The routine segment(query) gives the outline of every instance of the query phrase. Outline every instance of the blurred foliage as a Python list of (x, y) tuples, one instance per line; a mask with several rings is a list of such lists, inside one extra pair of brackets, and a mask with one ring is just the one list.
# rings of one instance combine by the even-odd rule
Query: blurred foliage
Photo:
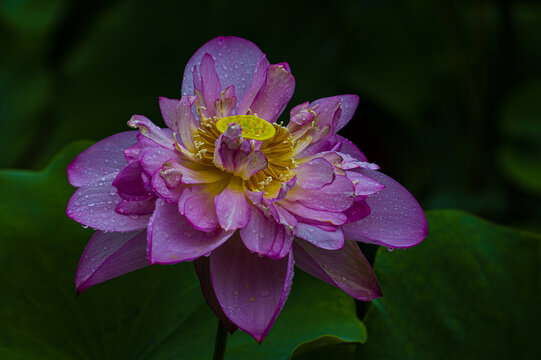
[(541, 59), (541, 4), (533, 1), (370, 0), (348, 1), (278, 2), (259, 8), (245, 0), (232, 3), (217, 0), (200, 2), (103, 0), (91, 1), (59, 0), (6, 0), (0, 3), (0, 43), (4, 52), (0, 62), (0, 135), (1, 167), (37, 169), (44, 166), (60, 148), (71, 141), (82, 138), (97, 140), (126, 129), (126, 122), (133, 113), (144, 114), (163, 126), (157, 102), (158, 96), (179, 97), (183, 69), (191, 54), (209, 39), (219, 35), (234, 35), (248, 38), (266, 52), (272, 62), (289, 61), (297, 81), (297, 91), (288, 109), (300, 102), (341, 93), (356, 93), (362, 98), (353, 122), (341, 132), (356, 142), (372, 161), (411, 190), (425, 208), (461, 208), (500, 222), (541, 231), (540, 137)]

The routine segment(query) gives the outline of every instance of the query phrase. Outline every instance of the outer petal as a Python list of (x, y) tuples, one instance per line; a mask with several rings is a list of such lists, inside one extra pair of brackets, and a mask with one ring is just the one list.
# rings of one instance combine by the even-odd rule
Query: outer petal
[(209, 253), (228, 239), (232, 234), (232, 232), (225, 232), (220, 229), (212, 232), (206, 232), (200, 231), (192, 227), (183, 215), (178, 212), (177, 206), (167, 203), (160, 199), (156, 200), (156, 208), (148, 227), (149, 259), (151, 264), (167, 264), (185, 261), (193, 260)]
[(240, 230), (240, 235), (243, 242), (247, 248), (251, 251), (270, 258), (277, 259), (283, 258), (290, 252), (292, 243), (294, 237), (292, 231), (288, 231), (285, 226), (277, 223), (273, 220), (265, 216), (262, 211), (253, 206), (250, 206), (251, 213), (249, 222), (246, 227)]
[(291, 255), (279, 260), (274, 260), (251, 253), (246, 249), (239, 237), (235, 236), (213, 252), (210, 257), (210, 268), (213, 286), (218, 300), (227, 317), (240, 328), (254, 337), (260, 343), (268, 332), (282, 308), (289, 294), (293, 273), (293, 259)]
[(117, 191), (111, 184), (115, 174), (107, 176), (104, 181), (100, 181), (83, 187), (78, 189), (71, 198), (67, 207), (67, 215), (74, 220), (84, 225), (99, 230), (106, 231), (121, 232), (137, 230), (146, 228), (150, 215), (123, 215), (116, 212), (115, 210), (120, 203), (122, 199), (118, 196)]
[(280, 64), (270, 65), (267, 70), (267, 76), (265, 82), (259, 91), (254, 101), (250, 107), (253, 113), (266, 120), (271, 123), (275, 122), (286, 106), (293, 94), (295, 86), (295, 81), (293, 76), (290, 72), (289, 67), (285, 62)]
[(232, 334), (238, 327), (226, 316), (219, 303), (216, 297), (212, 284), (211, 276), (210, 271), (210, 261), (208, 257), (200, 257), (194, 261), (194, 267), (200, 283), (202, 292), (208, 305), (209, 305), (216, 315), (222, 322)]
[(237, 99), (242, 99), (252, 81), (256, 66), (263, 54), (257, 46), (247, 40), (235, 37), (219, 37), (210, 41), (197, 50), (190, 59), (185, 68), (182, 86), (182, 95), (193, 95), (194, 93), (192, 68), (201, 63), (203, 56), (208, 53), (213, 57), (215, 64), (216, 71), (223, 89), (233, 84)]
[(312, 275), (330, 284), (340, 288), (350, 295), (359, 300), (368, 301), (383, 296), (374, 272), (369, 263), (363, 255), (355, 242), (351, 241), (346, 241), (343, 247), (338, 250), (325, 250), (301, 240), (297, 240), (293, 246), (295, 260), (298, 267)]
[(427, 236), (427, 222), (423, 210), (413, 196), (397, 182), (389, 177), (379, 172), (361, 168), (360, 173), (365, 174), (385, 186), (383, 190), (373, 195), (369, 196), (366, 200), (370, 208), (370, 215), (358, 221), (343, 226), (344, 234), (348, 239), (377, 244), (395, 248), (405, 248), (413, 246), (420, 242)]
[(137, 231), (121, 233), (105, 233), (97, 231), (87, 245), (78, 265), (75, 280), (77, 295), (92, 286), (116, 277), (149, 265), (146, 250), (147, 243), (146, 236), (146, 231)]
[(118, 173), (127, 163), (123, 151), (136, 143), (138, 131), (127, 131), (111, 136), (95, 144), (77, 156), (69, 165), (67, 169), (68, 177), (70, 184), (74, 186), (79, 187), (90, 184), (97, 181), (102, 177), (106, 176), (113, 173)]

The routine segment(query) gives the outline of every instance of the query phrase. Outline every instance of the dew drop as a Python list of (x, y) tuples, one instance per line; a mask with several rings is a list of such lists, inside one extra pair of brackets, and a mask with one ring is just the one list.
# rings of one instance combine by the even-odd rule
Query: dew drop
[(239, 294), (239, 293), (236, 289), (233, 294), (235, 295), (233, 296), (238, 296)]
[(341, 276), (341, 280), (344, 281), (348, 280), (347, 279), (346, 276)]
[(129, 218), (133, 220), (137, 220), (139, 217), (139, 215), (135, 214), (131, 214), (130, 213)]
[(86, 229), (87, 228), (89, 227), (86, 225), (82, 225), (82, 227)]
[(264, 297), (266, 297), (270, 295), (270, 291), (266, 290), (265, 290), (261, 292), (261, 296)]
[(93, 203), (88, 203), (87, 205), (88, 207), (92, 207), (96, 205)]

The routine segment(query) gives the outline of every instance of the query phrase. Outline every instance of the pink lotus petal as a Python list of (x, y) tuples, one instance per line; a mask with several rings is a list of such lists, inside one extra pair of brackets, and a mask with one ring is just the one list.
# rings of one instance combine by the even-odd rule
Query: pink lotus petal
[(352, 118), (357, 108), (359, 101), (359, 97), (356, 95), (339, 95), (341, 103), (341, 115), (337, 123), (335, 128), (335, 132), (336, 132), (343, 128)]
[(88, 185), (78, 189), (71, 198), (68, 204), (66, 212), (69, 217), (85, 226), (104, 231), (122, 232), (138, 230), (146, 228), (150, 215), (123, 215), (116, 212), (115, 210), (120, 203), (122, 199), (118, 196), (117, 191), (112, 185), (112, 181), (115, 176), (114, 174), (103, 178), (94, 184)]
[(194, 267), (200, 283), (202, 292), (205, 299), (207, 303), (216, 315), (225, 326), (231, 334), (239, 328), (226, 316), (217, 299), (213, 288), (212, 283), (210, 271), (210, 259), (207, 257), (200, 257), (194, 261)]
[(323, 158), (319, 157), (311, 160), (301, 165), (297, 168), (294, 171), (297, 177), (297, 184), (304, 189), (319, 189), (326, 185), (330, 184), (334, 179), (334, 166)]
[(130, 127), (139, 129), (142, 135), (152, 140), (156, 143), (168, 149), (173, 150), (175, 149), (175, 143), (170, 129), (162, 129), (155, 125), (154, 123), (144, 116), (140, 115), (133, 115), (131, 119), (127, 122)]
[(250, 214), (249, 206), (243, 191), (236, 190), (231, 187), (227, 187), (218, 195), (214, 199), (214, 207), (221, 227), (226, 230), (234, 230), (242, 228), (246, 226), (249, 220)]
[(192, 186), (184, 191), (179, 199), (178, 209), (180, 213), (184, 215), (190, 224), (196, 229), (207, 232), (216, 230), (219, 225), (215, 210), (214, 209), (213, 198), (212, 194), (208, 193), (203, 186)]
[(176, 204), (179, 198), (186, 187), (182, 184), (171, 188), (166, 183), (164, 179), (158, 171), (153, 176), (151, 181), (152, 189), (156, 195), (160, 197), (160, 198), (168, 203), (172, 204)]
[(297, 236), (313, 244), (318, 247), (323, 249), (334, 250), (342, 248), (344, 241), (344, 235), (340, 227), (334, 227), (328, 231), (314, 225), (299, 222), (296, 227), (297, 231)]
[(248, 109), (249, 110), (253, 102), (259, 91), (265, 82), (267, 74), (267, 70), (269, 63), (265, 55), (263, 55), (258, 61), (253, 75), (253, 79), (250, 86), (244, 95), (241, 99), (237, 110), (237, 114), (241, 115), (249, 113)]
[(346, 175), (349, 180), (354, 184), (355, 188), (355, 194), (359, 196), (366, 196), (374, 194), (384, 189), (386, 187), (371, 178), (356, 171), (346, 171)]
[(348, 239), (377, 244), (394, 248), (405, 248), (413, 246), (420, 242), (427, 236), (427, 225), (426, 218), (419, 204), (409, 192), (397, 182), (389, 177), (379, 172), (361, 168), (360, 173), (368, 176), (386, 187), (382, 191), (370, 196), (366, 199), (371, 211), (370, 215), (358, 221), (343, 226), (344, 234)]
[(149, 195), (148, 191), (145, 189), (145, 185), (142, 176), (142, 170), (137, 162), (133, 162), (120, 171), (114, 179), (112, 184), (118, 191), (121, 196), (126, 195), (122, 197), (128, 200), (138, 200), (143, 199), (148, 197)]
[(237, 99), (235, 95), (234, 86), (230, 86), (220, 93), (220, 99), (215, 101), (214, 106), (215, 115), (220, 118), (225, 117), (232, 115), (234, 109), (237, 104)]
[(115, 211), (120, 214), (129, 215), (143, 215), (150, 214), (154, 211), (156, 198), (152, 197), (147, 199), (137, 201), (132, 201), (122, 200), (116, 208)]
[(273, 220), (265, 216), (263, 212), (252, 206), (250, 208), (251, 212), (250, 219), (246, 227), (240, 230), (240, 235), (243, 242), (247, 248), (251, 251), (270, 258), (277, 259), (283, 258), (290, 252), (292, 243), (294, 237), (292, 231), (288, 231), (285, 226), (277, 223)]
[(130, 163), (137, 161), (141, 152), (148, 149), (148, 148), (152, 148), (159, 147), (159, 144), (148, 138), (139, 132), (137, 135), (137, 142), (133, 146), (126, 148), (123, 152), (127, 162)]
[(339, 135), (336, 135), (338, 139), (341, 143), (341, 147), (338, 151), (349, 155), (356, 159), (361, 161), (366, 162), (368, 161), (365, 155), (360, 151), (356, 145), (347, 139)]
[(179, 156), (175, 152), (165, 148), (161, 147), (155, 147), (146, 149), (141, 152), (139, 158), (139, 164), (143, 170), (148, 174), (146, 175), (152, 176), (159, 170), (160, 170), (165, 162), (171, 159), (175, 159)]
[(354, 202), (351, 207), (347, 209), (344, 213), (347, 217), (347, 223), (355, 222), (366, 217), (370, 214), (370, 209), (368, 205), (365, 200), (361, 198), (357, 198)]
[(345, 215), (340, 212), (335, 212), (331, 211), (314, 209), (308, 207), (302, 203), (297, 201), (290, 201), (286, 199), (280, 202), (280, 205), (284, 208), (290, 213), (306, 219), (311, 219), (316, 221), (329, 223), (335, 225), (341, 225), (345, 223), (347, 219)]
[(213, 57), (209, 54), (205, 54), (202, 59), (199, 68), (201, 83), (202, 88), (195, 88), (202, 93), (204, 99), (198, 99), (199, 101), (203, 100), (207, 111), (208, 117), (214, 117), (214, 105), (215, 101), (220, 99), (221, 85), (220, 80), (216, 71)]
[(166, 98), (162, 97), (159, 99), (162, 116), (167, 126), (180, 136), (176, 140), (187, 149), (191, 151), (194, 149), (191, 129), (196, 126), (196, 121), (192, 113), (193, 100), (188, 96), (184, 96), (179, 100)]
[(290, 201), (297, 201), (308, 208), (318, 210), (332, 212), (341, 212), (346, 210), (352, 205), (355, 193), (355, 189), (353, 183), (345, 175), (336, 175), (333, 182), (318, 189), (304, 189), (299, 187), (295, 187), (288, 192), (286, 199)]
[(383, 296), (374, 272), (369, 263), (363, 255), (357, 245), (354, 241), (346, 241), (343, 247), (338, 250), (324, 250), (302, 240), (297, 240), (293, 246), (293, 250), (295, 261), (297, 266), (308, 273), (332, 285), (340, 288), (350, 295), (359, 300), (368, 301)]
[(136, 137), (138, 133), (134, 130), (117, 134), (100, 141), (87, 149), (76, 157), (69, 165), (67, 169), (68, 177), (70, 184), (77, 187), (88, 185), (97, 181), (101, 178), (120, 171), (127, 163), (123, 151), (136, 143)]
[(182, 86), (182, 95), (194, 95), (194, 83), (192, 70), (195, 66), (200, 64), (204, 55), (208, 53), (214, 58), (215, 68), (223, 90), (230, 85), (234, 86), (237, 99), (242, 99), (252, 82), (256, 66), (263, 54), (256, 45), (247, 40), (235, 37), (218, 37), (210, 41), (197, 50), (191, 58), (185, 68)]
[(253, 113), (265, 120), (272, 123), (276, 121), (287, 105), (293, 94), (295, 86), (295, 82), (294, 78), (290, 72), (288, 64), (282, 63), (283, 64), (270, 65), (267, 70), (267, 75), (264, 83), (259, 91), (250, 107)]
[(227, 240), (234, 232), (226, 232), (219, 229), (212, 232), (204, 232), (193, 228), (183, 215), (178, 212), (177, 206), (167, 203), (160, 199), (156, 200), (156, 209), (148, 225), (149, 233), (148, 239), (149, 243), (149, 259), (151, 264), (168, 264), (193, 260), (208, 254)]
[(218, 167), (224, 170), (242, 178), (242, 179), (247, 180), (257, 172), (267, 167), (267, 159), (261, 151), (261, 142), (253, 140), (240, 140), (241, 129), (239, 125), (231, 124), (224, 134), (220, 135), (216, 143), (214, 158), (214, 164)]
[(282, 308), (289, 294), (293, 273), (293, 259), (291, 255), (279, 260), (274, 260), (250, 253), (237, 235), (232, 238), (219, 248), (213, 251), (210, 257), (210, 268), (213, 286), (217, 299), (227, 317), (241, 329), (247, 332), (260, 343), (269, 331)]
[(78, 265), (75, 280), (78, 295), (90, 287), (108, 280), (133, 271), (149, 265), (146, 252), (147, 240), (146, 231), (117, 232), (111, 233), (96, 232), (87, 245)]

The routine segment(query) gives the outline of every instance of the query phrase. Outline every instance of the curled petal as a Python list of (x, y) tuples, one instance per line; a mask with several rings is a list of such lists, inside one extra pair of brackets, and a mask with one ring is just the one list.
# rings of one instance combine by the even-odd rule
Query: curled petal
[(285, 63), (280, 64), (270, 65), (267, 70), (267, 75), (264, 83), (250, 107), (253, 113), (266, 120), (272, 123), (276, 121), (293, 95), (295, 84), (294, 76), (290, 73), (289, 66)]
[(146, 228), (150, 215), (122, 215), (115, 211), (115, 210), (122, 200), (117, 193), (117, 189), (111, 185), (112, 181), (115, 175), (110, 175), (101, 181), (83, 187), (78, 189), (71, 198), (68, 204), (66, 213), (72, 219), (84, 225), (98, 230), (105, 231), (121, 232), (137, 230)]
[(149, 258), (151, 264), (167, 264), (193, 260), (208, 254), (227, 240), (234, 233), (222, 231), (221, 229), (211, 232), (204, 232), (196, 229), (187, 221), (185, 217), (178, 212), (177, 206), (167, 203), (160, 199), (156, 200), (156, 209), (152, 217), (148, 226)]
[(180, 197), (178, 207), (179, 212), (185, 216), (192, 226), (199, 230), (207, 232), (216, 230), (219, 225), (215, 210), (214, 211), (213, 196), (206, 190), (204, 186), (192, 186), (184, 191)]
[(384, 185), (384, 189), (369, 197), (365, 200), (370, 208), (370, 215), (360, 220), (343, 226), (345, 236), (349, 239), (396, 248), (405, 248), (413, 246), (420, 242), (427, 236), (427, 225), (426, 218), (419, 204), (409, 192), (397, 182), (389, 177), (379, 172), (361, 168), (361, 173)]
[(108, 280), (133, 271), (149, 265), (146, 250), (147, 242), (146, 235), (146, 231), (116, 232), (107, 233), (97, 231), (88, 243), (80, 260), (76, 273), (75, 282), (78, 295), (90, 287)]
[(179, 100), (166, 98), (162, 97), (159, 99), (162, 116), (167, 126), (176, 133), (179, 134), (180, 142), (188, 150), (193, 151), (194, 148), (191, 130), (196, 127), (196, 120), (192, 113), (192, 107), (194, 100), (188, 96), (184, 96)]
[(359, 101), (359, 97), (356, 95), (339, 95), (342, 110), (339, 118), (335, 127), (335, 132), (336, 132), (343, 128), (352, 118), (357, 108)]
[(175, 149), (175, 142), (171, 130), (167, 129), (162, 129), (157, 126), (144, 116), (138, 115), (133, 115), (131, 119), (128, 121), (128, 125), (133, 128), (138, 128), (142, 135), (152, 140), (156, 143), (168, 149), (173, 150)]
[(252, 81), (257, 63), (262, 58), (263, 54), (257, 46), (247, 40), (235, 37), (218, 37), (210, 41), (197, 50), (191, 58), (185, 68), (182, 86), (182, 95), (194, 95), (194, 82), (192, 70), (195, 66), (200, 64), (204, 55), (207, 54), (211, 55), (214, 60), (214, 65), (221, 84), (224, 89), (231, 85), (235, 88), (236, 97), (239, 99), (243, 98)]
[(137, 162), (133, 162), (120, 171), (111, 184), (118, 190), (120, 196), (127, 200), (141, 200), (149, 197), (149, 193), (145, 188), (145, 184), (143, 180), (141, 168)]
[(293, 257), (290, 255), (279, 260), (274, 260), (251, 253), (246, 248), (238, 236), (234, 237), (212, 252), (210, 256), (210, 269), (213, 286), (217, 298), (226, 316), (241, 329), (250, 334), (260, 343), (267, 334), (283, 306), (289, 294), (293, 273)]
[(291, 249), (291, 245), (294, 237), (292, 231), (287, 230), (286, 226), (277, 223), (263, 214), (263, 212), (252, 206), (250, 208), (251, 213), (249, 221), (246, 227), (240, 230), (240, 235), (243, 242), (247, 248), (251, 251), (270, 258), (279, 259), (287, 255)]
[(225, 90), (221, 92), (219, 100), (215, 100), (214, 107), (215, 114), (218, 118), (230, 116), (232, 113), (237, 103), (237, 99), (235, 96), (234, 86), (228, 86)]
[(368, 301), (383, 296), (374, 272), (369, 263), (363, 255), (355, 242), (351, 241), (346, 241), (343, 247), (337, 250), (325, 250), (301, 240), (297, 240), (293, 245), (293, 249), (296, 265), (303, 270), (312, 275), (332, 285), (340, 288), (350, 295), (359, 300)]
[(70, 184), (74, 186), (79, 187), (93, 183), (105, 176), (118, 172), (128, 164), (122, 152), (136, 143), (137, 131), (127, 131), (111, 136), (95, 144), (77, 156), (69, 165), (67, 169), (68, 177)]
[(168, 186), (168, 185), (160, 173), (156, 172), (152, 177), (151, 183), (153, 192), (162, 199), (166, 202), (173, 204), (177, 203), (180, 196), (185, 189), (185, 185), (181, 184), (173, 187)]

